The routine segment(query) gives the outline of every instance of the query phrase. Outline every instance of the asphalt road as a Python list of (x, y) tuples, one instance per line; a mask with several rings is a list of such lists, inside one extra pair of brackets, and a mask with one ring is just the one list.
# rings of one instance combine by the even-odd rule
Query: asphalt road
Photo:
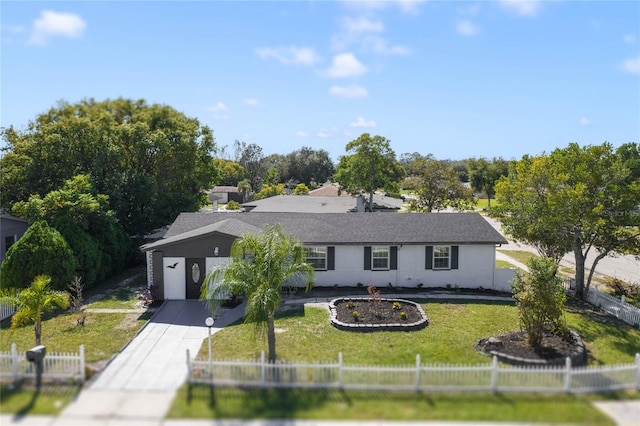
[[(634, 256), (628, 255), (607, 256), (600, 260), (596, 266), (595, 275), (613, 277), (621, 279), (627, 282), (640, 284), (640, 260)], [(504, 233), (499, 222), (491, 218), (485, 216), (485, 220), (509, 240), (509, 244), (501, 247), (502, 250), (525, 250), (537, 253), (534, 247), (524, 244), (515, 242)], [(561, 265), (575, 270), (575, 258), (572, 252), (562, 258)], [(585, 274), (588, 274), (593, 261), (598, 254), (593, 248), (587, 257)]]

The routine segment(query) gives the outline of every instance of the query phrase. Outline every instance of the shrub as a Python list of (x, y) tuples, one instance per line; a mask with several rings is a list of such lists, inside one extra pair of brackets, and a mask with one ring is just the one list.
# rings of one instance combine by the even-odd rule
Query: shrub
[(352, 317), (357, 321), (359, 318), (359, 312), (356, 310), (355, 309), (352, 313)]
[(526, 333), (529, 345), (536, 347), (540, 346), (546, 326), (550, 325), (553, 330), (564, 334), (568, 332), (564, 315), (564, 306), (566, 298), (561, 281), (556, 275), (558, 266), (551, 258), (540, 258), (532, 257), (527, 263), (530, 272), (519, 271), (511, 283), (519, 312), (520, 324)]
[(407, 315), (405, 311), (401, 311), (403, 312), (400, 312), (400, 317), (402, 320), (406, 320), (407, 319)]
[(401, 304), (400, 303), (400, 302), (395, 301), (394, 303), (393, 301), (392, 308), (394, 310), (401, 310), (402, 308)]
[(241, 209), (241, 205), (236, 201), (234, 200), (230, 200), (226, 205), (226, 210), (239, 210)]

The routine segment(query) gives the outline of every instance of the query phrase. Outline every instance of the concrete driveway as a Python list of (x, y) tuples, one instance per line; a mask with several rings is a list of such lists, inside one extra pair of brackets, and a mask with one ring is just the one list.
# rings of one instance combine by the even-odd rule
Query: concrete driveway
[(186, 300), (182, 301), (168, 301), (163, 304), (150, 321), (141, 331), (112, 361), (87, 388), (91, 390), (153, 390), (157, 391), (176, 390), (183, 384), (187, 374), (186, 353), (187, 348), (193, 354), (197, 352), (209, 332), (204, 321), (211, 314), (201, 301), (195, 300)]
[[(109, 364), (101, 373), (85, 386), (76, 399), (50, 424), (57, 425), (65, 425), (110, 424), (111, 420), (119, 424), (158, 424), (165, 416), (179, 387), (183, 385), (187, 377), (186, 350), (189, 349), (192, 358), (197, 352), (208, 335), (208, 329), (205, 325), (205, 319), (212, 315), (202, 302), (195, 300), (166, 301), (141, 331)], [(241, 318), (244, 312), (244, 303), (235, 308), (221, 313), (212, 328), (212, 334)]]

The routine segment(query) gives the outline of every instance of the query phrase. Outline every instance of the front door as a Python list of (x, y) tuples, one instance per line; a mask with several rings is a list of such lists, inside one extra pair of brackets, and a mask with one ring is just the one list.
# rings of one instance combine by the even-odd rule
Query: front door
[(205, 277), (206, 272), (205, 259), (199, 258), (186, 259), (186, 271), (185, 269), (186, 276), (186, 299), (199, 299), (201, 290), (201, 287)]

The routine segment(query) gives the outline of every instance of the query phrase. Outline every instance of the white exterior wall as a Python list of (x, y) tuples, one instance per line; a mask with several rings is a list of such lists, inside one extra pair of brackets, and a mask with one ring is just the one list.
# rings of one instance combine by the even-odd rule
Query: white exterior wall
[[(167, 257), (163, 259), (164, 289), (164, 300), (182, 300), (186, 299), (185, 270), (185, 258), (177, 257)], [(173, 266), (175, 263), (175, 267), (171, 268), (168, 266)]]
[(385, 271), (370, 271), (364, 270), (364, 246), (335, 246), (335, 271), (316, 271), (316, 286), (332, 286), (336, 284), (342, 286), (356, 286), (359, 282), (365, 285), (373, 284), (379, 287), (384, 287), (390, 283), (394, 286), (403, 287), (417, 287), (421, 282), (425, 288), (434, 287), (457, 286), (461, 288), (479, 288), (505, 290), (501, 288), (495, 288), (495, 247), (491, 245), (459, 245), (459, 260), (458, 269), (444, 270), (425, 270), (425, 245), (404, 245), (398, 247), (398, 269)]

